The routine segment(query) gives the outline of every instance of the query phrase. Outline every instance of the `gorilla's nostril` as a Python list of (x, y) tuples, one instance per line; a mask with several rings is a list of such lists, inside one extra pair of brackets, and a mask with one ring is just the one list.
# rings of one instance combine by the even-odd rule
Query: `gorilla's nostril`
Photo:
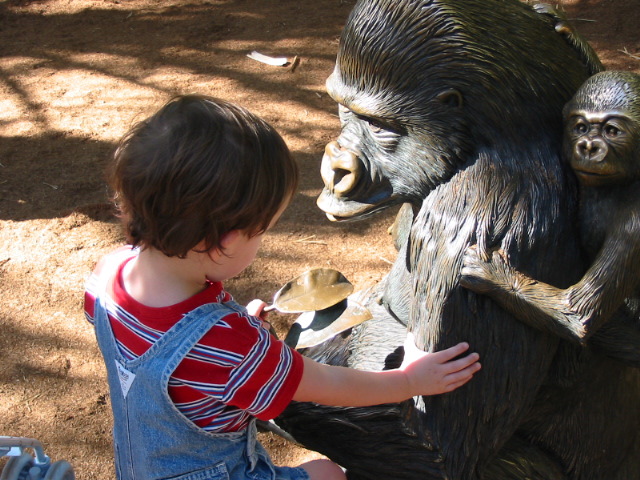
[(355, 181), (355, 177), (354, 172), (348, 170), (342, 169), (334, 169), (333, 185), (333, 189), (336, 194), (343, 194), (348, 192), (352, 190), (354, 186)]

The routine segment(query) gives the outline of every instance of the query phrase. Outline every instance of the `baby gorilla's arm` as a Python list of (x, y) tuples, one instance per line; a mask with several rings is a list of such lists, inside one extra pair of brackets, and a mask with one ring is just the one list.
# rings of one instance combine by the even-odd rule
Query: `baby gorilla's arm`
[(517, 318), (528, 325), (543, 331), (549, 331), (565, 339), (582, 343), (586, 340), (587, 332), (584, 325), (585, 317), (582, 312), (572, 307), (570, 301), (572, 290), (563, 290), (535, 280), (514, 269), (508, 264), (502, 251), (493, 251), (489, 259), (482, 259), (476, 247), (470, 247), (465, 253), (460, 281), (460, 285), (477, 293), (488, 295)]
[[(470, 247), (465, 253), (460, 281), (461, 285), (477, 293), (488, 295), (522, 322), (539, 330), (551, 332), (564, 339), (584, 344), (591, 337), (591, 344), (607, 355), (635, 365), (640, 365), (640, 323), (637, 312), (631, 310), (623, 301), (637, 289), (637, 275), (631, 266), (638, 260), (638, 250), (626, 242), (605, 242), (602, 252), (582, 279), (576, 284), (563, 290), (531, 278), (516, 270), (508, 264), (503, 252), (495, 250), (489, 259), (482, 259), (476, 247)], [(616, 281), (611, 277), (612, 272), (626, 272)]]

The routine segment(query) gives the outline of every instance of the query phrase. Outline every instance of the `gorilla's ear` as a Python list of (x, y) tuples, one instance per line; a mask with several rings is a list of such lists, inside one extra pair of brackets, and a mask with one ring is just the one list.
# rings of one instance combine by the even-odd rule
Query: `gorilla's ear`
[(461, 108), (463, 104), (463, 98), (462, 93), (455, 89), (448, 89), (439, 93), (436, 97), (438, 101), (448, 106), (456, 108)]

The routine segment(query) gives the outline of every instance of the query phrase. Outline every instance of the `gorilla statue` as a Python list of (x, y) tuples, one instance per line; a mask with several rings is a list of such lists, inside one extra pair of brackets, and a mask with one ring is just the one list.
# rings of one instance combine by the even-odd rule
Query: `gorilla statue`
[(398, 256), (391, 270), (366, 303), (374, 318), (302, 353), (318, 361), (368, 370), (396, 368), (402, 360), (402, 345), (408, 329), (414, 333), (419, 347), (427, 351), (440, 350), (466, 340), (480, 355), (483, 367), (470, 383), (451, 393), (380, 406), (360, 408), (340, 408), (293, 402), (275, 422), (301, 444), (324, 454), (346, 468), (350, 479), (491, 480), (628, 480), (640, 477), (640, 370), (601, 349), (565, 339), (551, 331), (526, 324), (492, 297), (464, 288), (460, 282), (465, 252), (473, 245), (480, 258), (489, 258), (494, 250), (503, 252), (513, 269), (561, 290), (577, 283), (589, 266), (581, 253), (576, 179), (569, 165), (562, 161), (562, 108), (587, 78), (602, 68), (594, 52), (553, 9), (530, 6), (515, 0), (359, 0), (348, 18), (341, 37), (335, 69), (327, 81), (327, 90), (339, 105), (342, 132), (326, 147), (321, 172), (325, 187), (317, 203), (332, 221), (358, 220), (390, 206), (406, 203), (398, 217)]

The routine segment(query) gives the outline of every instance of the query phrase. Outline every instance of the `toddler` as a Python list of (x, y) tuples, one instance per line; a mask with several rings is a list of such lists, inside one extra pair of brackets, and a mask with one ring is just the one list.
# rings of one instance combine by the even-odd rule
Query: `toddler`
[(403, 401), (414, 396), (441, 394), (465, 384), (480, 367), (476, 353), (453, 360), (469, 348), (465, 343), (431, 355), (420, 351), (409, 340), (402, 368), (381, 372), (367, 372), (319, 364), (299, 354), (271, 335), (260, 317), (266, 303), (254, 300), (247, 308), (238, 305), (220, 283), (242, 272), (255, 258), (263, 235), (276, 223), (297, 189), (298, 169), (284, 141), (270, 125), (242, 108), (211, 97), (188, 95), (175, 98), (149, 118), (138, 124), (119, 142), (110, 172), (110, 183), (129, 244), (102, 258), (88, 281), (85, 296), (85, 314), (95, 327), (96, 337), (106, 365), (114, 420), (113, 434), (118, 480), (178, 479), (183, 480), (226, 479), (330, 480), (347, 478), (340, 467), (327, 459), (314, 460), (295, 467), (276, 467), (256, 438), (255, 418), (266, 420), (277, 417), (292, 400), (339, 406), (361, 406)]

